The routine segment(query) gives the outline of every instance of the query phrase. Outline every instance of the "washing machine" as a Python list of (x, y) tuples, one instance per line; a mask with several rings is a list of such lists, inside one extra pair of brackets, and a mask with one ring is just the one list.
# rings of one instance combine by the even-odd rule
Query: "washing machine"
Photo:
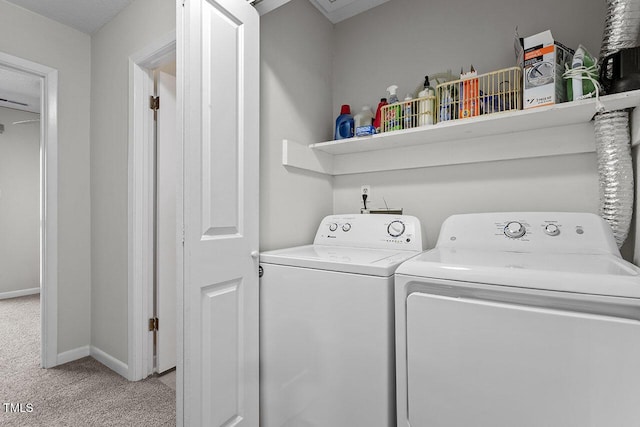
[(313, 244), (309, 245), (261, 253), (260, 304), (260, 423), (262, 427), (304, 426), (331, 427), (389, 427), (395, 425), (395, 381), (393, 275), (398, 265), (422, 251), (422, 227), (415, 217), (403, 215), (333, 215), (324, 218), (318, 228)]
[(436, 247), (404, 263), (396, 272), (396, 338), (398, 427), (575, 427), (640, 426), (640, 269), (621, 258), (608, 224), (596, 215), (580, 213), (488, 213), (451, 216), (442, 226)]

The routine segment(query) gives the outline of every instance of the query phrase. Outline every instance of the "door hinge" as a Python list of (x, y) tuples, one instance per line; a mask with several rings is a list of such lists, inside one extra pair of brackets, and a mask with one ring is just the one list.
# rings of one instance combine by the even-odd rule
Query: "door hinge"
[(160, 101), (159, 97), (150, 96), (150, 109), (157, 111), (160, 107)]
[(148, 330), (151, 331), (157, 331), (159, 326), (159, 322), (158, 318), (150, 318), (148, 324)]

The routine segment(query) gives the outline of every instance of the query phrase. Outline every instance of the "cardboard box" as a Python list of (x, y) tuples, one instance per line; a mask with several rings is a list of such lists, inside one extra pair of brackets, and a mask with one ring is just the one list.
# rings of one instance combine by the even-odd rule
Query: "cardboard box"
[(565, 70), (565, 64), (571, 65), (574, 51), (554, 40), (551, 32), (548, 30), (536, 35), (524, 38), (523, 42), (524, 52), (523, 74), (524, 84), (524, 109), (565, 102), (567, 100), (566, 87), (562, 75)]

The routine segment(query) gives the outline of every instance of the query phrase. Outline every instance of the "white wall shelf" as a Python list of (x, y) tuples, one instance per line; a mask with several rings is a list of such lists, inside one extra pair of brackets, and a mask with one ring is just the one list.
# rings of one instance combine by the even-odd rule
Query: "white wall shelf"
[[(289, 140), (283, 140), (283, 165), (331, 175), (339, 175), (493, 161), (595, 152), (592, 119), (595, 113), (595, 100), (589, 99), (526, 110), (502, 113), (440, 123), (434, 125), (391, 132), (365, 137), (315, 143), (309, 145)], [(607, 111), (631, 108), (640, 105), (640, 90), (600, 97)], [(531, 144), (531, 138), (521, 138), (526, 133), (535, 132), (536, 145)], [(634, 145), (640, 143), (640, 137), (635, 131), (632, 140)], [(565, 131), (558, 133), (556, 127), (563, 127)], [(634, 123), (638, 117), (638, 113), (634, 111)], [(568, 130), (572, 138), (566, 137)]]

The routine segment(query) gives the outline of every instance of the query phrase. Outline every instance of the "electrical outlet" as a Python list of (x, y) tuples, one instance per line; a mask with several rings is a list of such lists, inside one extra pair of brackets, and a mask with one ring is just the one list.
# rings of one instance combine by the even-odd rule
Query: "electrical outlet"
[(362, 185), (361, 188), (361, 195), (365, 195), (366, 194), (368, 199), (371, 199), (371, 186), (369, 185)]

